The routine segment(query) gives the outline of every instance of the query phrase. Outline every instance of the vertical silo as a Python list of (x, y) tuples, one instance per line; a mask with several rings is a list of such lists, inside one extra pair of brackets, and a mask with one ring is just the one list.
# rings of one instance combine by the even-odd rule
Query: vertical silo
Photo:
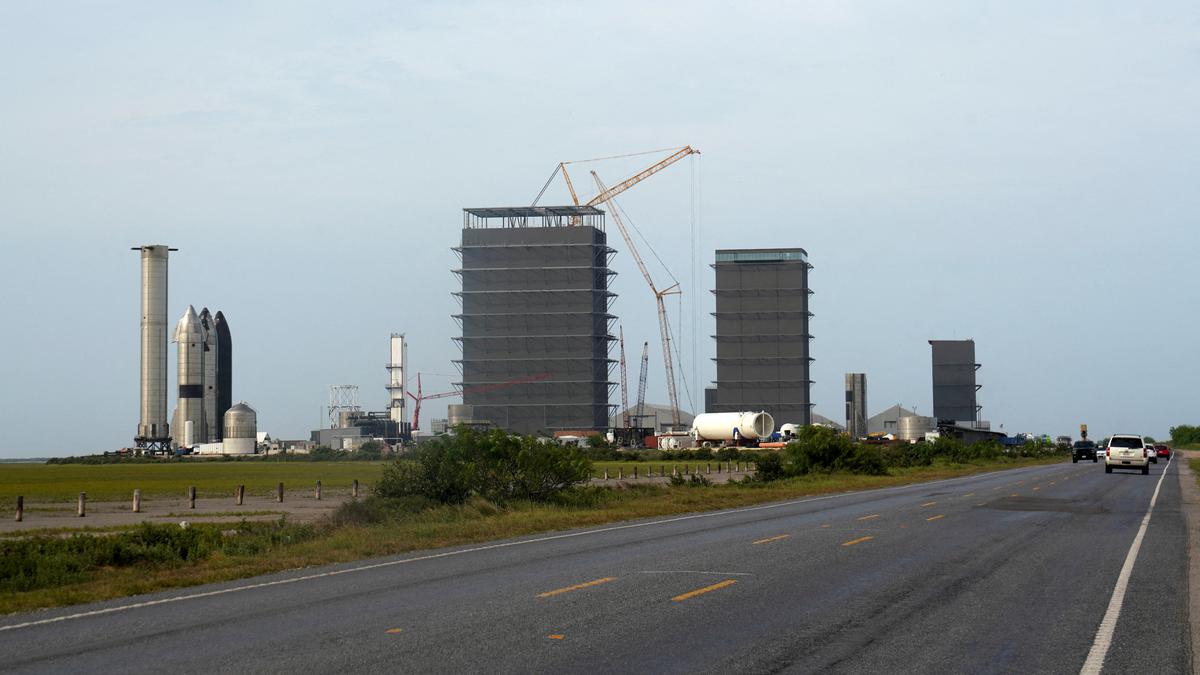
[(167, 417), (167, 345), (168, 259), (170, 251), (176, 250), (164, 245), (145, 245), (131, 249), (140, 251), (141, 259), (140, 380), (140, 416), (135, 442), (136, 447), (151, 450), (165, 449), (169, 443), (170, 433)]
[(868, 416), (867, 409), (866, 375), (862, 373), (846, 373), (845, 382), (846, 431), (852, 439), (866, 438), (868, 434), (867, 421)]

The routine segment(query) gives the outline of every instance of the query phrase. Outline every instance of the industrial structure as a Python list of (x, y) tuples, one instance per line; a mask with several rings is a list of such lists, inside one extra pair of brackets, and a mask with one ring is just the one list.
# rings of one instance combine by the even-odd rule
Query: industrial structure
[(976, 403), (976, 393), (981, 387), (976, 382), (976, 371), (981, 367), (976, 361), (974, 340), (929, 340), (932, 350), (933, 416), (940, 425), (953, 425), (961, 423), (971, 426), (979, 417), (980, 406)]
[(136, 449), (148, 452), (163, 452), (169, 449), (171, 438), (167, 417), (167, 362), (168, 262), (169, 252), (177, 250), (164, 245), (145, 245), (131, 249), (140, 252), (141, 263), (140, 312), (140, 417), (134, 441)]
[(866, 377), (865, 373), (846, 373), (845, 378), (845, 428), (851, 439), (865, 438), (868, 432), (867, 425), (867, 400)]
[(386, 369), (388, 373), (388, 383), (386, 387), (389, 399), (388, 410), (390, 419), (399, 427), (407, 423), (406, 406), (407, 349), (404, 334), (392, 333), (389, 342), (389, 359)]
[(190, 304), (176, 326), (173, 340), (177, 345), (177, 372), (178, 400), (172, 423), (174, 446), (190, 448), (195, 445), (218, 443), (222, 440), (225, 414), (232, 406), (232, 341), (228, 322), (220, 311), (213, 316), (206, 307), (198, 314)]
[(769, 249), (717, 249), (713, 266), (716, 275), (715, 294), (716, 387), (705, 390), (705, 411), (712, 412), (767, 411), (778, 423), (811, 424), (809, 330), (809, 301), (808, 272), (811, 267), (803, 248), (773, 248)]
[(454, 294), (461, 302), (461, 312), (453, 316), (463, 328), (458, 341), (463, 356), (455, 361), (463, 376), (456, 385), (462, 392), (463, 404), (449, 406), (450, 424), (489, 424), (520, 433), (530, 434), (569, 430), (596, 430), (606, 428), (609, 415), (610, 367), (609, 348), (615, 339), (610, 329), (615, 317), (608, 311), (615, 295), (607, 289), (612, 272), (607, 265), (615, 251), (607, 245), (604, 212), (592, 206), (465, 208), (460, 245), (453, 249), (460, 257), (461, 291)]
[(388, 404), (384, 411), (364, 411), (359, 404), (359, 386), (347, 384), (330, 386), (328, 411), (329, 427), (310, 431), (310, 442), (318, 446), (324, 446), (338, 450), (352, 450), (373, 439), (394, 447), (411, 440), (412, 425), (406, 419), (406, 398), (416, 398), (418, 415), (420, 398), (413, 396), (406, 387), (407, 357), (407, 345), (404, 334), (392, 333), (389, 338), (389, 359), (385, 367), (388, 374), (385, 388), (388, 393)]

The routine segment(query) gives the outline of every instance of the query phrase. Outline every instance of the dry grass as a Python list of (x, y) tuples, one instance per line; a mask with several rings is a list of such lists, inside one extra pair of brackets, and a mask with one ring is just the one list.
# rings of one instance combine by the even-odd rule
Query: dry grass
[(88, 602), (242, 578), (292, 569), (479, 542), (636, 519), (732, 508), (813, 495), (904, 485), (1009, 468), (1061, 462), (1057, 459), (1007, 461), (975, 465), (938, 466), (896, 471), (890, 476), (830, 475), (808, 476), (766, 485), (731, 485), (708, 487), (642, 487), (626, 490), (594, 489), (592, 503), (577, 506), (519, 504), (503, 509), (479, 500), (457, 507), (439, 507), (408, 515), (387, 524), (329, 526), (324, 536), (275, 550), (268, 556), (247, 557), (218, 555), (180, 566), (107, 569), (91, 581), (55, 588), (0, 596), (0, 613)]

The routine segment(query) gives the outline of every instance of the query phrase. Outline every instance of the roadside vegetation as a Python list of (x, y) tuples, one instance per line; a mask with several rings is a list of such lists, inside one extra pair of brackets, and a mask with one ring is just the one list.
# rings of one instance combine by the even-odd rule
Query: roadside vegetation
[(1200, 449), (1200, 426), (1183, 425), (1170, 428), (1171, 446), (1178, 449)]
[(592, 461), (577, 449), (499, 433), (463, 432), (424, 446), (415, 455), (386, 464), (371, 496), (344, 504), (322, 522), (298, 525), (287, 521), (230, 524), (150, 525), (101, 533), (36, 535), (0, 540), (0, 613), (77, 603), (238, 578), (295, 568), (635, 519), (730, 508), (826, 493), (892, 486), (1064, 459), (1053, 446), (1035, 446), (1011, 452), (994, 445), (965, 445), (949, 440), (915, 446), (865, 446), (814, 427), (782, 451), (752, 453), (758, 475), (715, 485), (703, 475), (677, 476), (666, 483), (611, 487), (588, 484)]

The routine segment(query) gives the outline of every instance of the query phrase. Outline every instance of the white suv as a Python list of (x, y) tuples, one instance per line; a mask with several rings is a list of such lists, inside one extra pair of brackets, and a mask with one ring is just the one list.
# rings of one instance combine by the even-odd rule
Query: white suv
[(1105, 473), (1112, 473), (1114, 468), (1140, 469), (1143, 475), (1149, 474), (1149, 453), (1155, 452), (1152, 446), (1148, 447), (1141, 436), (1135, 435), (1115, 434), (1109, 440), (1105, 452)]

